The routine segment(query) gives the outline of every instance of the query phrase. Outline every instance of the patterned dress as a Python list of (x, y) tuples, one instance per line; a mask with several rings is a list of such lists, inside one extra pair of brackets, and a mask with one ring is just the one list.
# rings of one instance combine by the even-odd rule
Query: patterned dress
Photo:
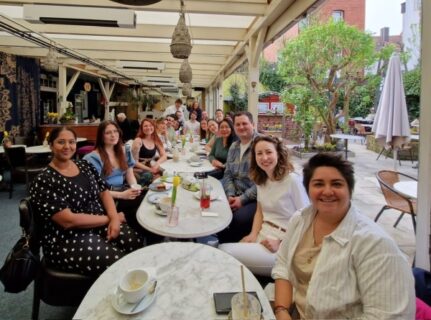
[(50, 166), (37, 176), (30, 189), (31, 202), (35, 212), (36, 222), (41, 226), (41, 239), (44, 256), (47, 263), (58, 269), (73, 272), (92, 275), (99, 275), (110, 265), (127, 253), (143, 247), (143, 242), (139, 235), (125, 223), (121, 224), (120, 234), (117, 238), (108, 242), (107, 237), (107, 225), (102, 227), (83, 229), (65, 229), (52, 220), (52, 216), (68, 207), (73, 213), (83, 213), (97, 215), (105, 215), (99, 194), (107, 189), (107, 185), (104, 180), (99, 177), (95, 168), (87, 162), (83, 160), (75, 162), (80, 172), (76, 177), (65, 177)]

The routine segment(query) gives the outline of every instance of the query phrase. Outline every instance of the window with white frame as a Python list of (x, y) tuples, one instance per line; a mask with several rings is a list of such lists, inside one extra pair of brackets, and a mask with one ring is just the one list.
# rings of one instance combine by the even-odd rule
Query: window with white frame
[(334, 10), (332, 13), (332, 17), (335, 22), (344, 20), (344, 11), (342, 10)]

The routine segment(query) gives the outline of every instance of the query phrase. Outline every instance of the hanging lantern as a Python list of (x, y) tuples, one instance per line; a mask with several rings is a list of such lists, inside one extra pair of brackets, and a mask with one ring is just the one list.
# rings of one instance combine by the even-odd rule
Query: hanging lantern
[(58, 70), (58, 62), (57, 57), (53, 48), (51, 47), (50, 46), (47, 56), (41, 59), (41, 64), (44, 68), (46, 70), (50, 72), (57, 72)]
[(179, 20), (172, 35), (172, 39), (170, 47), (173, 57), (180, 59), (186, 59), (190, 56), (192, 46), (191, 43), (191, 38), (187, 27), (185, 21), (184, 13), (181, 11)]
[(183, 96), (191, 96), (192, 94), (192, 87), (191, 83), (184, 83), (183, 85), (182, 92)]
[(181, 65), (179, 74), (179, 78), (182, 83), (191, 83), (192, 79), (192, 70), (190, 65), (188, 61), (188, 59), (184, 59)]
[(137, 6), (141, 6), (153, 4), (162, 1), (160, 0), (112, 0), (110, 1), (126, 5)]

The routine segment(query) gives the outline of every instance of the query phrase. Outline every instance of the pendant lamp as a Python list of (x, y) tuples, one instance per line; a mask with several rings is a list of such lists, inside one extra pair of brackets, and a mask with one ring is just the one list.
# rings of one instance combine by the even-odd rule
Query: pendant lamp
[(152, 4), (162, 1), (160, 0), (112, 0), (110, 1), (126, 5), (137, 6), (143, 6)]
[(185, 18), (183, 10), (183, 1), (181, 0), (181, 8), (180, 17), (174, 31), (172, 35), (172, 39), (170, 47), (173, 57), (180, 59), (187, 59), (191, 52), (192, 47), (191, 42), (191, 38), (187, 27), (185, 22)]
[(179, 78), (182, 83), (191, 83), (192, 79), (192, 70), (190, 65), (188, 61), (188, 59), (184, 59), (181, 65), (179, 74)]

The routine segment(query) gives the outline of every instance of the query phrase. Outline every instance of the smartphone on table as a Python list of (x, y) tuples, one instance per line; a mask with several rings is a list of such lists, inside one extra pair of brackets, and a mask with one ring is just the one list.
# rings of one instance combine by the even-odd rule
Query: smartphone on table
[[(218, 292), (220, 293), (215, 293), (213, 294), (215, 305), (216, 313), (219, 314), (228, 314), (231, 310), (231, 300), (234, 295), (238, 293), (239, 292)], [(246, 292), (256, 297), (259, 300), (257, 293), (254, 291), (252, 292)]]

